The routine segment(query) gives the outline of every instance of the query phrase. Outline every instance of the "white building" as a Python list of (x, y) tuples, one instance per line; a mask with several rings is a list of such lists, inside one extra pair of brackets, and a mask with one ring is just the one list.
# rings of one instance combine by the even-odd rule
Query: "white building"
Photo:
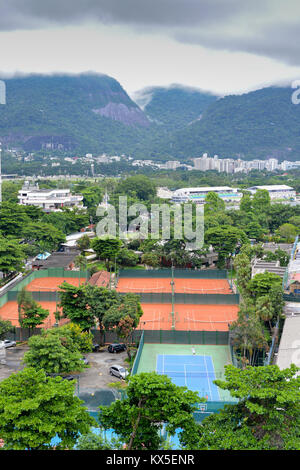
[(167, 169), (171, 169), (174, 170), (180, 166), (180, 161), (167, 161), (165, 165), (166, 170)]
[[(276, 362), (277, 366), (282, 370), (288, 368), (293, 364), (300, 368), (300, 353), (299, 342), (300, 320), (299, 312), (296, 304), (295, 309), (291, 308), (292, 311), (291, 316), (287, 317), (285, 320), (284, 326), (281, 338)], [(295, 374), (299, 376), (299, 371)]]
[(65, 252), (69, 252), (73, 250), (77, 249), (77, 241), (84, 236), (88, 236), (91, 239), (95, 237), (95, 232), (91, 231), (89, 232), (77, 232), (72, 234), (68, 236), (66, 236), (66, 242), (61, 245), (63, 247), (63, 251)]
[(25, 182), (24, 186), (19, 192), (18, 196), (19, 204), (24, 205), (33, 205), (42, 208), (46, 212), (57, 211), (64, 207), (71, 208), (83, 208), (83, 197), (80, 193), (75, 195), (71, 194), (70, 189), (39, 189), (38, 184), (34, 186), (29, 184), (29, 182)]
[(257, 190), (267, 190), (270, 196), (271, 200), (276, 199), (294, 199), (296, 196), (296, 192), (292, 187), (284, 185), (266, 185), (264, 186), (254, 186), (247, 189), (251, 194), (255, 194)]
[(272, 158), (270, 158), (266, 163), (265, 168), (266, 166), (266, 169), (270, 171), (274, 171), (274, 170), (278, 169), (279, 165), (278, 163), (278, 159)]
[(183, 203), (191, 201), (197, 203), (205, 203), (205, 198), (209, 192), (213, 192), (217, 194), (223, 201), (230, 202), (234, 201), (239, 202), (242, 196), (238, 189), (225, 186), (220, 187), (208, 187), (186, 188), (182, 188), (177, 190), (173, 192), (172, 198), (172, 202), (177, 203)]

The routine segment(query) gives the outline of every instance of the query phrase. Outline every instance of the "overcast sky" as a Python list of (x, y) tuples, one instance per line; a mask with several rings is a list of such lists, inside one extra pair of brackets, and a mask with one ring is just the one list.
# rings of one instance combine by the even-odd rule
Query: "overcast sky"
[(112, 76), (130, 93), (145, 87), (167, 85), (177, 83), (204, 89), (219, 94), (239, 93), (266, 85), (283, 82), (289, 85), (293, 79), (300, 79), (300, 0), (0, 0), (0, 74), (4, 76), (18, 72), (33, 73), (72, 72), (94, 71)]

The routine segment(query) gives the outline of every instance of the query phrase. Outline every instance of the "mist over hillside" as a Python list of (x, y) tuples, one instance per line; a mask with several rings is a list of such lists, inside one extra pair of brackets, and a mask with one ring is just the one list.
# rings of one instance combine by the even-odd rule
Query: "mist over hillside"
[(223, 157), (262, 158), (274, 157), (291, 160), (300, 159), (300, 107), (291, 102), (292, 88), (281, 86), (264, 88), (243, 94), (220, 97), (205, 91), (179, 85), (172, 85), (168, 87), (150, 87), (132, 94), (132, 99), (117, 80), (106, 75), (86, 73), (77, 75), (60, 74), (48, 75), (21, 75), (5, 79), (6, 89), (6, 104), (0, 107), (0, 138), (4, 148), (16, 147), (29, 152), (44, 150), (63, 152), (126, 154), (136, 158), (160, 160), (173, 159), (188, 160), (205, 152)]

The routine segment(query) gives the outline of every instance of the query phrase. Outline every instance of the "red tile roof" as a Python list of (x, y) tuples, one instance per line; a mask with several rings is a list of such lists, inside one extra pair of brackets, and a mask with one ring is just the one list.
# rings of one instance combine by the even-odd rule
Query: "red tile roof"
[(92, 275), (90, 279), (89, 278), (89, 282), (91, 285), (95, 285), (99, 287), (107, 287), (109, 284), (110, 275), (109, 274), (107, 271), (99, 271)]

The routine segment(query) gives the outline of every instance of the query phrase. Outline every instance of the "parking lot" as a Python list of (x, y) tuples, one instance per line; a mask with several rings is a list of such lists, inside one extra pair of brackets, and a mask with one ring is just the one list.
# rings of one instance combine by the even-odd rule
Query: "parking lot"
[[(89, 360), (89, 367), (79, 374), (79, 387), (80, 393), (86, 390), (97, 389), (102, 389), (109, 388), (107, 384), (114, 382), (120, 382), (120, 379), (109, 374), (109, 367), (115, 364), (128, 368), (128, 364), (125, 360), (127, 356), (126, 351), (114, 354), (107, 351), (107, 347), (103, 350), (98, 352), (89, 353), (83, 355)], [(24, 365), (22, 361), (24, 354), (29, 348), (26, 346), (17, 346), (6, 350), (6, 365), (0, 365), (0, 381), (1, 381), (8, 377), (13, 373), (23, 369)]]

